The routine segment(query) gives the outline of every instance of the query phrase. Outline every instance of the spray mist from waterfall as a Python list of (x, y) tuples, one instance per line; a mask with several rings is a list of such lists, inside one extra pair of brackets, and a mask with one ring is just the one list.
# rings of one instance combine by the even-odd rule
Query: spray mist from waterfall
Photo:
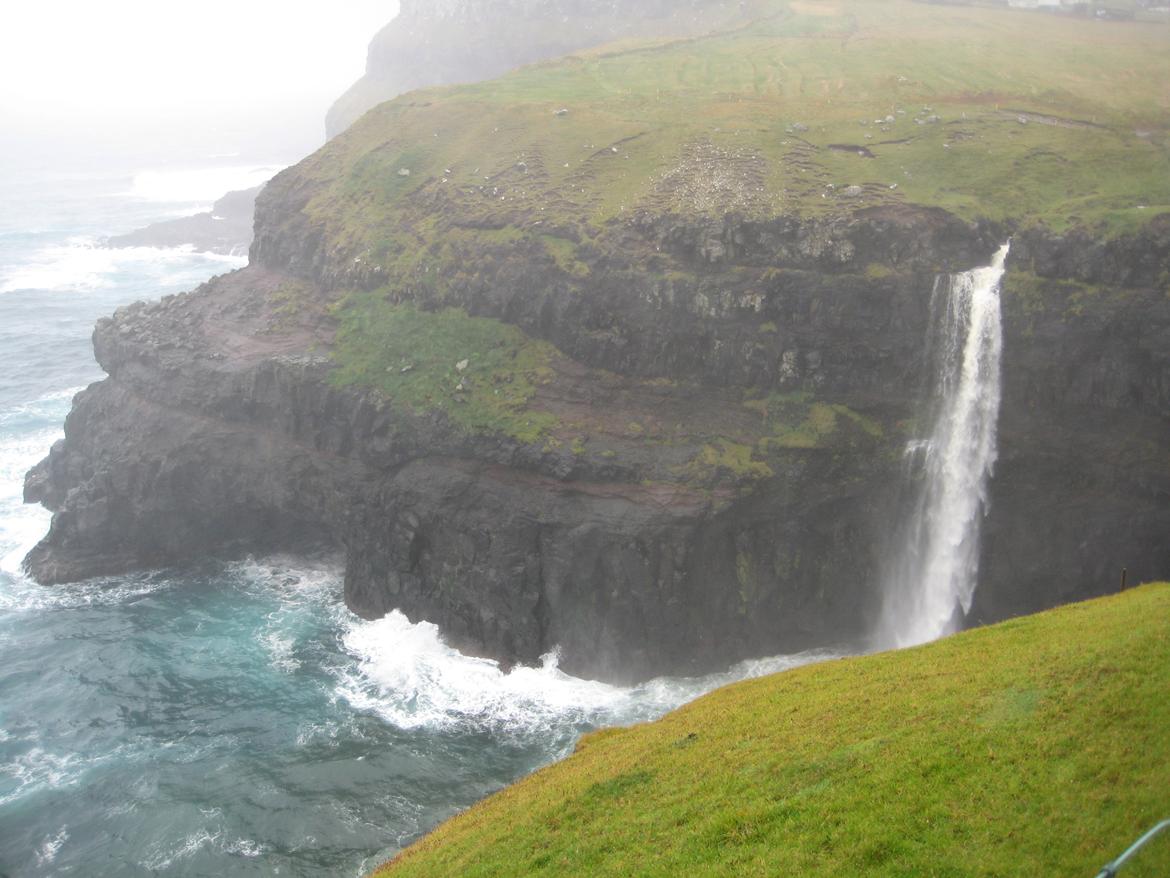
[(999, 249), (989, 266), (938, 278), (932, 296), (927, 353), (929, 380), (921, 424), (930, 428), (928, 436), (911, 441), (906, 450), (907, 466), (917, 488), (914, 501), (899, 537), (900, 543), (886, 576), (883, 613), (879, 639), (885, 646), (907, 646), (926, 642), (954, 631), (970, 608), (977, 581), (981, 522), (988, 507), (987, 487), (997, 456), (996, 434), (1001, 395), (1000, 378), (1002, 345), (1000, 288), (1010, 242)]

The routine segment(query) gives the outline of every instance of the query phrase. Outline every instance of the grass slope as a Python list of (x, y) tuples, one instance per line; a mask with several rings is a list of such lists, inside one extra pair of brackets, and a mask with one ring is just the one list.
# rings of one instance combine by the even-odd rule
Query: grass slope
[(538, 383), (548, 378), (555, 349), (546, 343), (532, 340), (515, 327), (491, 319), (472, 317), (456, 309), (432, 312), (421, 311), (411, 305), (393, 305), (386, 300), (386, 290), (350, 296), (338, 310), (339, 322), (335, 355), (341, 366), (331, 377), (336, 385), (358, 384), (377, 388), (385, 399), (416, 411), (442, 410), (452, 422), (468, 432), (507, 434), (527, 442), (536, 442), (556, 422), (551, 414), (528, 409)]
[[(387, 876), (609, 875), (1008, 876), (1089, 876), (1170, 809), (1170, 585), (1155, 585), (962, 634), (921, 648), (827, 663), (724, 688), (649, 725), (600, 732), (584, 739), (572, 758), (539, 772), (445, 824), (376, 874)], [(1170, 840), (1162, 839), (1124, 871), (1126, 878), (1166, 875), (1170, 869)]]
[(321, 222), (331, 245), (399, 275), (420, 258), (436, 260), (436, 247), (454, 230), (541, 230), (558, 260), (573, 260), (572, 243), (616, 218), (669, 213), (752, 216), (848, 214), (860, 207), (903, 202), (941, 206), (963, 217), (1098, 228), (1108, 234), (1135, 228), (1170, 204), (1170, 26), (1137, 22), (1104, 22), (1010, 10), (878, 0), (799, 2), (756, 0), (760, 21), (737, 31), (663, 44), (618, 45), (523, 69), (493, 82), (415, 92), (377, 108), (296, 169), (309, 197), (305, 212)]

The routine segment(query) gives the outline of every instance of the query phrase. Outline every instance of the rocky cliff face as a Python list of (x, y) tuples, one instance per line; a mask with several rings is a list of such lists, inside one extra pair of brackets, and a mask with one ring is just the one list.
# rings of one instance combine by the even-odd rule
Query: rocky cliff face
[(494, 3), (485, 0), (402, 0), (399, 15), (374, 37), (370, 45), (366, 73), (331, 107), (326, 120), (327, 138), (337, 136), (373, 106), (404, 93), (428, 86), (477, 81), (497, 76), (513, 68), (621, 39), (686, 37), (749, 19), (755, 4), (731, 0), (509, 0)]
[(1139, 235), (1106, 247), (1081, 235), (1054, 236), (1030, 233), (1017, 238), (1013, 267), (1005, 286), (1004, 396), (1000, 427), (1000, 460), (991, 489), (991, 511), (984, 537), (981, 580), (972, 612), (974, 621), (997, 619), (1111, 591), (1118, 586), (1122, 568), (1128, 568), (1129, 584), (1170, 576), (1170, 545), (1164, 537), (1170, 524), (1170, 462), (1165, 453), (1170, 435), (1170, 376), (1167, 372), (1170, 306), (1166, 283), (1170, 254), (1170, 216), (1162, 216)]
[[(507, 270), (477, 307), (557, 339), (577, 357), (557, 357), (532, 409), (558, 413), (565, 429), (534, 443), (506, 436), (468, 434), (442, 414), (389, 406), (377, 393), (333, 386), (328, 351), (336, 342), (326, 291), (275, 266), (254, 266), (185, 295), (122, 310), (95, 329), (95, 351), (110, 377), (79, 395), (67, 424), (67, 437), (29, 477), (26, 496), (58, 510), (51, 533), (28, 559), (33, 575), (47, 583), (250, 548), (342, 549), (346, 557), (346, 599), (355, 612), (373, 617), (397, 607), (438, 622), (452, 642), (478, 653), (529, 663), (556, 647), (571, 672), (627, 681), (667, 672), (700, 672), (738, 658), (862, 637), (877, 606), (871, 584), (880, 563), (881, 535), (898, 480), (896, 420), (904, 413), (933, 273), (927, 269), (876, 281), (850, 273), (849, 250), (864, 259), (884, 228), (883, 246), (911, 251), (940, 234), (936, 216), (890, 229), (872, 217), (833, 229), (797, 224), (750, 230), (728, 226), (727, 243), (739, 239), (746, 267), (776, 244), (807, 251), (756, 300), (735, 293), (712, 305), (701, 290), (681, 290), (672, 298), (638, 296), (615, 314), (626, 338), (597, 332), (570, 304), (589, 289), (569, 288), (558, 268), (511, 257), (528, 272), (522, 284)], [(706, 265), (712, 242), (703, 230), (665, 222), (627, 234), (674, 238), (681, 258)], [(750, 369), (722, 353), (772, 318), (785, 327), (764, 329)], [(806, 268), (820, 257), (837, 263), (836, 286), (849, 294), (830, 308), (822, 303), (826, 278)], [(599, 310), (612, 307), (627, 273), (602, 282), (594, 291)], [(978, 232), (956, 223), (950, 231), (975, 253), (987, 247)], [(291, 287), (301, 299), (292, 323), (281, 315)], [(767, 460), (752, 460), (752, 446), (765, 439), (775, 444)], [(820, 386), (815, 402), (797, 389), (811, 382)], [(806, 242), (826, 245), (818, 257)]]
[[(999, 230), (970, 227), (931, 212), (861, 214), (848, 222), (704, 225), (664, 220), (614, 231), (624, 239), (670, 246), (694, 274), (666, 292), (652, 277), (599, 262), (576, 284), (522, 248), (484, 253), (464, 304), (555, 342), (562, 349), (530, 410), (557, 413), (562, 425), (537, 442), (460, 430), (452, 415), (389, 404), (377, 393), (332, 382), (336, 321), (327, 313), (334, 294), (274, 261), (219, 279), (192, 293), (122, 310), (95, 330), (95, 351), (110, 377), (78, 396), (61, 445), (30, 475), (26, 495), (57, 510), (51, 532), (28, 560), (37, 579), (53, 582), (241, 550), (339, 548), (346, 556), (346, 602), (370, 618), (395, 608), (438, 622), (453, 644), (507, 661), (531, 662), (557, 646), (571, 672), (618, 680), (706, 670), (742, 657), (864, 637), (877, 611), (880, 572), (903, 480), (900, 456), (914, 408), (934, 265), (944, 251), (976, 265), (994, 245)], [(1170, 410), (1170, 304), (1162, 290), (1074, 283), (1059, 241), (1039, 235), (1020, 239), (1005, 292), (1007, 330), (1001, 452), (974, 619), (984, 621), (1111, 589), (1123, 564), (1139, 579), (1169, 571), (1170, 473), (1164, 454)], [(1154, 237), (1139, 246), (1153, 253), (1166, 239)], [(733, 276), (758, 299), (726, 285)], [(586, 434), (573, 413), (588, 412)]]
[[(1154, 216), (1166, 183), (1163, 133), (1078, 121), (1076, 114), (1113, 118), (1114, 102), (1006, 113), (984, 97), (990, 75), (1004, 94), (1044, 76), (1050, 103), (1084, 87), (1080, 59), (1090, 56), (1121, 83), (1146, 82), (1132, 70), (1163, 70), (1166, 55), (1143, 29), (1112, 34), (1133, 47), (1119, 71), (1088, 22), (1062, 21), (1043, 69), (1008, 13), (901, 6), (925, 41), (911, 54), (876, 3), (791, 8), (767, 24), (706, 39), (523, 70), (497, 83), (432, 91), (383, 104), (311, 157), (273, 179), (258, 198), (250, 267), (183, 296), (121, 310), (95, 329), (95, 351), (109, 377), (78, 396), (62, 442), (28, 477), (26, 496), (55, 510), (51, 532), (28, 558), (33, 576), (49, 583), (239, 551), (327, 549), (345, 554), (347, 604), (365, 617), (396, 608), (437, 623), (457, 647), (527, 663), (559, 646), (566, 671), (616, 680), (707, 670), (740, 658), (865, 637), (879, 612), (879, 586), (906, 481), (902, 452), (914, 436), (931, 292), (938, 274), (983, 264), (1008, 235), (1015, 236), (1003, 293), (1005, 334), (999, 468), (993, 481), (973, 623), (1113, 590), (1124, 565), (1133, 581), (1170, 575), (1170, 464), (1170, 215)], [(480, 4), (436, 6), (443, 21), (473, 21)], [(875, 83), (897, 51), (903, 73)], [(1126, 174), (1069, 173), (1082, 162)], [(937, 36), (955, 30), (941, 64)]]

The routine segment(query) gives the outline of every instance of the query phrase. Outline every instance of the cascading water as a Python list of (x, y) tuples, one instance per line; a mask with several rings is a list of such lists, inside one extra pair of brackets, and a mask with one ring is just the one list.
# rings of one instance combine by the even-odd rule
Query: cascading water
[(906, 448), (907, 464), (918, 486), (915, 500), (900, 536), (900, 546), (886, 575), (884, 608), (879, 641), (886, 646), (907, 646), (927, 642), (953, 631), (970, 608), (977, 581), (981, 522), (987, 508), (987, 484), (997, 457), (996, 431), (1000, 404), (1000, 363), (1002, 346), (1000, 288), (1010, 241), (998, 250), (989, 266), (938, 278), (933, 291), (927, 353), (931, 379), (922, 409), (931, 430), (928, 438), (913, 440)]

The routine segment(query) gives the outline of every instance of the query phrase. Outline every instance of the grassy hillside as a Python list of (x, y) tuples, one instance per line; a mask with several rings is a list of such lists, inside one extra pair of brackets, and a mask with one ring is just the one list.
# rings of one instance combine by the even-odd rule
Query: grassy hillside
[[(585, 739), (571, 759), (542, 771), (451, 820), (377, 874), (388, 876), (606, 875), (1009, 876), (1092, 876), (1170, 808), (1170, 585), (1156, 585), (959, 635), (921, 648), (822, 664), (725, 688), (646, 726), (600, 732)], [(1170, 872), (1170, 839), (1161, 839), (1121, 874), (1130, 878)]]
[[(554, 445), (579, 443), (598, 431), (551, 410), (538, 393), (557, 364), (553, 350), (497, 328), (493, 362), (474, 357), (467, 377), (452, 372), (490, 334), (487, 325), (403, 314), (403, 304), (429, 310), (459, 307), (533, 330), (537, 319), (504, 302), (519, 287), (529, 308), (548, 290), (566, 314), (627, 264), (684, 297), (698, 282), (695, 266), (655, 243), (657, 232), (631, 232), (627, 221), (683, 216), (692, 229), (724, 216), (834, 218), (882, 205), (939, 205), (960, 217), (1091, 229), (1103, 237), (1132, 230), (1170, 206), (1170, 25), (1096, 21), (1005, 9), (881, 0), (814, 2), (751, 1), (755, 24), (697, 39), (617, 45), (522, 69), (492, 82), (419, 91), (384, 104), (268, 187), (262, 244), (286, 237), (295, 252), (311, 249), (330, 286), (383, 291), (344, 299), (336, 309), (342, 328), (337, 381), (373, 387), (414, 409), (443, 408), (462, 428)], [(682, 431), (746, 482), (767, 474), (769, 450), (807, 446), (813, 433), (774, 435), (768, 430)], [(729, 263), (720, 290), (756, 294), (758, 282)], [(431, 363), (413, 351), (425, 338), (429, 346), (449, 343), (451, 357)], [(699, 460), (682, 477), (703, 485), (712, 467)], [(776, 358), (781, 350), (761, 335), (772, 319), (761, 323), (752, 342)], [(865, 270), (875, 284), (893, 267), (874, 263)], [(597, 339), (575, 338), (574, 358)], [(677, 474), (648, 473), (641, 477), (674, 481)], [(747, 344), (741, 337), (712, 343)], [(637, 410), (625, 422), (644, 422)]]
[(659, 45), (624, 45), (527, 68), (493, 82), (413, 93), (381, 106), (297, 169), (297, 189), (309, 196), (306, 211), (323, 224), (332, 245), (398, 272), (419, 259), (443, 263), (439, 244), (459, 228), (474, 235), (540, 228), (554, 256), (571, 263), (574, 243), (609, 220), (641, 213), (832, 215), (882, 203), (909, 202), (942, 206), (965, 218), (1011, 219), (1060, 229), (1079, 224), (1109, 233), (1130, 229), (1170, 206), (1170, 27), (1151, 23), (1094, 21), (1013, 10), (876, 0), (789, 3), (761, 0), (759, 23), (731, 33)]

